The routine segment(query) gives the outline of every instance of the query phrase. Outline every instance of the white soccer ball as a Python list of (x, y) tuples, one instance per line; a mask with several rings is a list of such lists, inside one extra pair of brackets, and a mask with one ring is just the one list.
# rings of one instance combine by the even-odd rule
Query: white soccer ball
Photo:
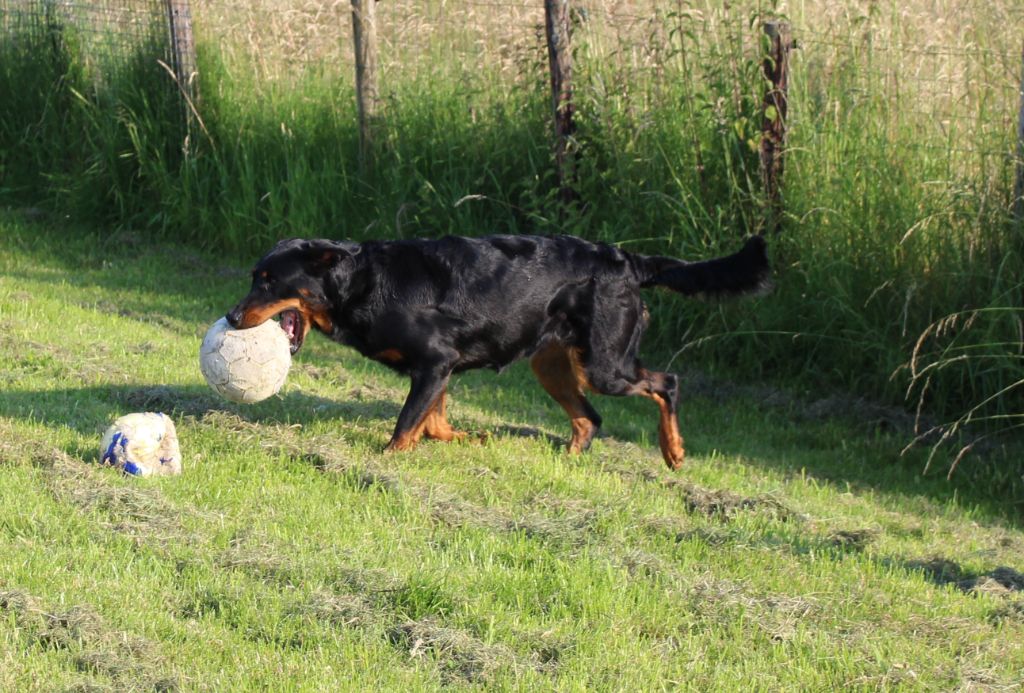
[(127, 474), (143, 476), (178, 475), (182, 470), (182, 461), (175, 427), (172, 420), (162, 413), (145, 412), (129, 414), (118, 418), (106, 431), (101, 441), (100, 448), (101, 463), (119, 468)]
[(240, 330), (232, 328), (225, 318), (221, 318), (210, 327), (200, 347), (200, 368), (210, 387), (226, 399), (240, 403), (256, 403), (277, 393), (283, 385), (291, 365), (290, 343), (286, 334), (274, 320), (268, 320), (256, 327)]

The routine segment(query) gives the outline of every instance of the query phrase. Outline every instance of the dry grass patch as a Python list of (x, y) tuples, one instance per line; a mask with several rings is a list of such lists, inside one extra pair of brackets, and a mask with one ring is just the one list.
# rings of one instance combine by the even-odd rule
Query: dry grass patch
[(996, 625), (1006, 621), (1024, 624), (1024, 599), (1016, 599), (1002, 605), (992, 612), (989, 619)]
[(224, 403), (209, 392), (195, 389), (184, 389), (171, 386), (156, 386), (112, 392), (114, 400), (130, 411), (161, 411), (169, 414), (204, 417), (213, 412), (218, 412)]
[(181, 523), (181, 516), (184, 511), (165, 499), (157, 488), (123, 483), (115, 469), (96, 466), (56, 451), (58, 455), (46, 482), (56, 499), (73, 507), (84, 513), (98, 516), (96, 520), (99, 525), (119, 535), (130, 537), (138, 543), (156, 548), (174, 542), (187, 542), (198, 539)]
[(116, 534), (130, 538), (138, 543), (162, 548), (173, 542), (193, 542), (199, 539), (181, 523), (182, 512), (187, 512), (193, 516), (204, 516), (195, 508), (183, 509), (166, 500), (157, 487), (137, 485), (136, 480), (125, 480), (122, 473), (114, 469), (83, 461), (40, 439), (41, 434), (34, 434), (27, 438), (6, 420), (0, 418), (0, 464), (29, 465), (44, 471), (43, 482), (55, 499), (85, 514), (95, 515), (98, 525)]
[(462, 629), (447, 627), (430, 618), (399, 623), (388, 630), (388, 637), (392, 644), (406, 651), (411, 658), (417, 659), (427, 656), (433, 657), (444, 683), (467, 682), (485, 684), (501, 671), (516, 672), (524, 668), (540, 670), (545, 668), (538, 659), (524, 660), (507, 647), (486, 644), (477, 637)]
[(347, 628), (365, 628), (380, 620), (380, 615), (368, 598), (357, 594), (339, 594), (326, 590), (317, 590), (297, 609), (297, 613), (317, 621), (328, 623), (334, 627)]
[(280, 552), (270, 542), (255, 535), (246, 533), (232, 539), (227, 549), (221, 552), (217, 558), (217, 566), (229, 570), (240, 570), (261, 580), (271, 580), (284, 585), (293, 586), (301, 582), (301, 568), (296, 562)]
[(820, 603), (812, 597), (777, 594), (752, 594), (739, 583), (707, 574), (691, 582), (686, 591), (686, 601), (691, 609), (703, 619), (715, 622), (733, 622), (742, 615), (741, 622), (752, 624), (775, 641), (781, 642), (791, 639), (800, 623), (820, 612)]
[[(525, 504), (531, 509), (525, 513), (514, 514), (500, 507), (482, 505), (435, 486), (423, 486), (410, 489), (411, 495), (418, 499), (430, 516), (441, 524), (451, 527), (470, 527), (504, 533), (517, 533), (551, 542), (578, 545), (585, 543), (591, 538), (589, 533), (599, 513), (583, 501), (573, 501), (546, 494), (539, 494)], [(537, 511), (532, 508), (558, 512), (555, 516)]]
[[(557, 657), (548, 643), (541, 643), (539, 649), (524, 657), (504, 645), (486, 644), (473, 630), (447, 625), (445, 615), (458, 610), (458, 600), (435, 585), (397, 576), (384, 570), (351, 566), (334, 567), (325, 587), (316, 590), (289, 609), (286, 616), (323, 623), (340, 629), (356, 629), (371, 634), (381, 634), (389, 643), (415, 661), (428, 657), (436, 666), (443, 682), (487, 683), (499, 672), (516, 672), (528, 669), (545, 672), (552, 670)], [(303, 582), (304, 566), (288, 558), (269, 541), (256, 535), (237, 537), (218, 559), (219, 566), (288, 588), (298, 588)]]
[(173, 332), (184, 334), (191, 334), (194, 329), (193, 324), (180, 319), (175, 318), (153, 311), (137, 311), (123, 307), (120, 303), (105, 299), (95, 302), (80, 302), (76, 305), (87, 310), (93, 310), (108, 316), (151, 324)]
[(904, 561), (903, 566), (911, 570), (921, 571), (927, 579), (939, 585), (951, 584), (963, 592), (982, 592), (998, 595), (1009, 595), (1024, 591), (1024, 574), (1010, 567), (1000, 566), (983, 573), (971, 574), (955, 561), (939, 557), (933, 557), (928, 559)]
[(441, 524), (451, 527), (472, 527), (498, 532), (521, 532), (529, 536), (558, 542), (581, 543), (586, 540), (586, 532), (591, 529), (599, 513), (583, 500), (567, 499), (547, 493), (536, 494), (524, 504), (531, 509), (526, 513), (513, 514), (502, 508), (482, 505), (468, 500), (438, 485), (415, 480), (385, 467), (377, 456), (365, 456), (356, 460), (351, 450), (338, 446), (336, 442), (315, 438), (303, 438), (293, 429), (278, 428), (269, 434), (265, 427), (260, 427), (264, 447), (283, 455), (302, 460), (327, 473), (343, 475), (353, 482), (354, 487), (366, 490), (379, 489), (402, 494), (420, 503), (426, 514)]
[(372, 457), (366, 456), (361, 459), (355, 459), (351, 450), (342, 448), (326, 439), (308, 438), (301, 438), (295, 429), (285, 428), (278, 428), (270, 436), (266, 436), (266, 429), (263, 429), (264, 447), (278, 454), (300, 460), (323, 472), (345, 476), (353, 482), (354, 486), (365, 490), (382, 489), (392, 492), (403, 491), (404, 484), (399, 475), (387, 469)]
[(77, 605), (65, 610), (58, 611), (47, 608), (42, 601), (25, 592), (16, 590), (0, 590), (0, 611), (12, 614), (24, 641), (28, 645), (67, 653), (70, 667), (78, 671), (96, 678), (77, 683), (76, 690), (96, 689), (107, 690), (106, 681), (117, 691), (178, 691), (180, 686), (177, 675), (168, 672), (171, 668), (161, 654), (158, 645), (134, 634), (110, 628), (95, 610), (87, 605)]
[(829, 543), (833, 546), (840, 549), (858, 551), (862, 551), (873, 541), (880, 535), (880, 531), (876, 529), (867, 528), (865, 529), (843, 530), (836, 530), (828, 534), (825, 539)]
[(639, 481), (654, 484), (678, 494), (689, 512), (719, 519), (728, 520), (741, 512), (755, 512), (762, 513), (783, 521), (801, 521), (807, 519), (806, 515), (794, 511), (781, 501), (769, 495), (743, 496), (724, 489), (708, 489), (680, 478), (667, 476), (647, 468), (613, 462), (603, 464), (601, 470), (615, 474), (625, 479)]

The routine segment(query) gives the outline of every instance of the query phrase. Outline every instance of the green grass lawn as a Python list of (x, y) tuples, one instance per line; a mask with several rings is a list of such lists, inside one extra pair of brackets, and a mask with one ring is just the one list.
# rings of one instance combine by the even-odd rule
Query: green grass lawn
[[(458, 427), (492, 432), (482, 443), (424, 444), (409, 454), (381, 455), (406, 390), (403, 379), (320, 337), (308, 340), (281, 395), (252, 407), (225, 403), (206, 388), (196, 358), (204, 329), (246, 292), (249, 257), (217, 257), (124, 234), (103, 238), (7, 212), (0, 219), (0, 690), (431, 690), (443, 687), (530, 690), (833, 690), (837, 689), (1018, 690), (1024, 681), (1024, 536), (1019, 505), (992, 493), (977, 477), (922, 475), (924, 451), (899, 457), (904, 440), (857, 416), (811, 416), (798, 398), (686, 376), (682, 421), (690, 455), (682, 472), (667, 472), (656, 449), (656, 409), (647, 401), (595, 399), (607, 425), (589, 454), (573, 457), (562, 452), (569, 422), (523, 367), (463, 375), (451, 387), (450, 417)], [(130, 478), (97, 464), (100, 434), (121, 413), (161, 410), (176, 419), (186, 469), (180, 478)]]

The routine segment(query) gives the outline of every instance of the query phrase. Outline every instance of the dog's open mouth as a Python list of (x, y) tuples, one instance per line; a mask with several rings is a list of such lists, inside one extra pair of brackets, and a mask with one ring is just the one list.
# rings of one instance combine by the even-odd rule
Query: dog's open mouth
[(284, 331), (290, 342), (290, 351), (292, 355), (298, 352), (302, 345), (305, 334), (303, 323), (303, 319), (300, 312), (294, 309), (288, 309), (279, 314), (279, 320), (280, 327)]

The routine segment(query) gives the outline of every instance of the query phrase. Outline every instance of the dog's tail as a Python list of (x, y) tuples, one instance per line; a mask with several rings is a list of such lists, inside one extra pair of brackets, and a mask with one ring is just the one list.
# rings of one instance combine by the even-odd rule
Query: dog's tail
[(640, 257), (639, 267), (641, 287), (664, 286), (682, 294), (707, 298), (766, 292), (771, 288), (770, 271), (764, 238), (758, 234), (750, 237), (739, 251), (731, 255), (704, 261), (692, 262), (661, 256)]

